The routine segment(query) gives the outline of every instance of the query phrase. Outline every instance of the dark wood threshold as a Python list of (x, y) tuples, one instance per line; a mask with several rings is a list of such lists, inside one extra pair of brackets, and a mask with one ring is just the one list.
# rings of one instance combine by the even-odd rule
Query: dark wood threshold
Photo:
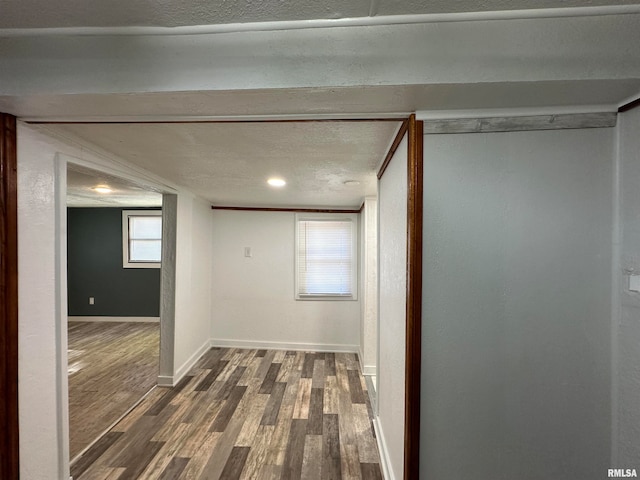
[(18, 388), (18, 303), (17, 218), (17, 142), (16, 117), (0, 112), (0, 213), (1, 217), (0, 224), (0, 320), (0, 412), (0, 479), (19, 479)]

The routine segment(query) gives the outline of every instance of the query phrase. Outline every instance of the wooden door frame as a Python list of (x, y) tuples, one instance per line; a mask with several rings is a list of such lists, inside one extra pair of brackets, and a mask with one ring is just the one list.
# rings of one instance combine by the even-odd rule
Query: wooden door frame
[(0, 478), (19, 478), (18, 389), (18, 270), (17, 217), (17, 129), (16, 117), (0, 112), (0, 287), (0, 353), (0, 428)]
[(421, 386), (421, 351), (422, 295), (423, 199), (423, 121), (417, 121), (413, 113), (407, 121), (408, 143), (407, 178), (408, 182), (407, 201), (407, 238), (406, 321), (405, 372), (405, 423), (404, 446), (404, 480), (419, 479)]
[(407, 231), (406, 256), (407, 268), (406, 275), (405, 356), (404, 444), (404, 455), (403, 476), (404, 480), (414, 480), (419, 478), (420, 436), (421, 345), (422, 301), (422, 248), (423, 226), (423, 122), (416, 120), (416, 116), (413, 114), (402, 123), (377, 174), (378, 180), (380, 180), (404, 137), (407, 136)]

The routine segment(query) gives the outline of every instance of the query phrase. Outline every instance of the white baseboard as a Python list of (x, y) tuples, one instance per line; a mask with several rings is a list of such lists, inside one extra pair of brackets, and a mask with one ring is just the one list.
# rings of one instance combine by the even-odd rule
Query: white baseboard
[(204, 343), (182, 366), (178, 368), (173, 376), (158, 376), (157, 380), (158, 386), (167, 387), (172, 387), (177, 385), (180, 381), (193, 367), (202, 356), (211, 348), (210, 341), (208, 340), (204, 342)]
[(358, 355), (359, 363), (361, 369), (361, 373), (365, 376), (375, 376), (376, 374), (376, 366), (374, 365), (364, 365), (363, 358), (363, 353), (361, 349), (359, 347), (358, 351)]
[(380, 459), (383, 476), (383, 480), (396, 480), (391, 469), (391, 462), (389, 456), (389, 454), (383, 432), (379, 423), (377, 415), (373, 421), (373, 422), (378, 448), (380, 455)]
[(174, 385), (173, 376), (158, 376), (157, 379), (157, 385), (160, 387), (173, 387)]
[(159, 323), (160, 319), (159, 317), (125, 317), (103, 316), (68, 316), (68, 321), (71, 322), (75, 321), (80, 322), (106, 322), (149, 323)]
[(358, 349), (358, 345), (328, 344), (294, 343), (262, 341), (252, 341), (232, 339), (211, 339), (211, 347), (218, 347), (236, 348), (259, 349), (288, 350), (302, 351), (331, 352), (357, 353)]
[(362, 374), (365, 376), (375, 376), (376, 374), (376, 366), (366, 365), (365, 365), (361, 367), (362, 369)]
[(378, 410), (377, 405), (377, 398), (378, 394), (377, 389), (377, 384), (374, 385), (372, 379), (375, 376), (367, 375), (369, 376), (364, 376), (371, 405), (374, 416), (377, 415)]

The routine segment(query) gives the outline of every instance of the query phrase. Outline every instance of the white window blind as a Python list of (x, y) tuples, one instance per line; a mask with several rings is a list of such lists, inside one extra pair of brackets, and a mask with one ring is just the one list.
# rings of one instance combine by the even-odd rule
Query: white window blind
[(297, 229), (297, 294), (299, 298), (318, 296), (349, 297), (354, 297), (355, 291), (355, 251), (354, 222), (349, 218), (342, 220), (312, 220), (304, 219), (298, 220)]
[(125, 210), (123, 213), (123, 268), (160, 268), (162, 245), (162, 215), (161, 211), (141, 211)]
[(143, 216), (137, 215), (128, 217), (129, 223), (129, 262), (161, 262), (161, 248), (162, 216)]

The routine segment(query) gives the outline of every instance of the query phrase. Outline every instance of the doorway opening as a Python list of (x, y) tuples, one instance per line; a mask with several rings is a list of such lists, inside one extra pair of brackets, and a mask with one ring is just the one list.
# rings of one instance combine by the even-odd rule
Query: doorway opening
[(60, 247), (66, 258), (66, 263), (61, 266), (66, 278), (61, 280), (61, 303), (66, 306), (66, 315), (61, 319), (60, 338), (66, 346), (61, 354), (66, 354), (65, 371), (68, 389), (68, 462), (72, 463), (94, 444), (118, 421), (135, 407), (158, 384), (161, 368), (161, 325), (172, 320), (166, 313), (162, 322), (161, 295), (173, 296), (172, 285), (162, 285), (162, 248), (163, 198), (171, 196), (132, 178), (124, 178), (72, 158), (59, 158), (60, 187), (64, 187), (64, 202), (60, 209), (60, 231), (66, 233)]

